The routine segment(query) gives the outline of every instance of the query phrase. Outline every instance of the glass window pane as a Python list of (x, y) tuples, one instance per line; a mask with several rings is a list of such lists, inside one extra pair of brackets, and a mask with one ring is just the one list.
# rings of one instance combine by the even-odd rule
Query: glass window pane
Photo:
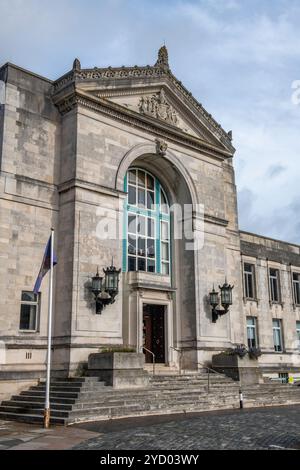
[(252, 272), (252, 265), (247, 263), (246, 264), (245, 262), (244, 267), (245, 272), (253, 273)]
[(273, 300), (276, 301), (278, 301), (279, 300), (278, 295), (278, 290), (277, 279), (273, 279), (273, 290), (274, 296)]
[(130, 235), (128, 237), (128, 254), (135, 255), (136, 253), (136, 236)]
[(255, 319), (253, 318), (248, 317), (247, 320), (247, 325), (251, 326), (255, 326)]
[(168, 240), (169, 238), (168, 227), (168, 223), (162, 221), (161, 224), (161, 236), (162, 240)]
[(162, 190), (160, 192), (160, 196), (161, 200), (160, 198), (161, 202), (161, 205), (165, 205), (167, 202), (164, 194)]
[(128, 217), (128, 232), (131, 233), (136, 234), (137, 229), (136, 226), (136, 219), (137, 219), (135, 215), (129, 214)]
[(297, 331), (297, 338), (298, 344), (297, 346), (300, 351), (300, 321), (297, 321), (296, 325)]
[(300, 282), (299, 284), (298, 282), (294, 284), (295, 290), (295, 302), (298, 306), (300, 303)]
[[(169, 233), (169, 223), (167, 220), (163, 221), (160, 214), (169, 215), (169, 210), (166, 195), (158, 183), (156, 186), (156, 179), (152, 176), (143, 170), (137, 169), (130, 169), (127, 174), (128, 184), (128, 221), (127, 262), (129, 271), (134, 271), (139, 270), (151, 272), (160, 272), (163, 270), (164, 274), (169, 274), (169, 252), (170, 248)], [(158, 212), (152, 212), (150, 217), (142, 215), (135, 214), (135, 208), (130, 214), (130, 205), (140, 207), (140, 211), (143, 215), (144, 210), (156, 210), (155, 203), (159, 194), (161, 205)], [(164, 264), (158, 265), (156, 261), (156, 247), (158, 242), (160, 243), (161, 259)], [(160, 233), (160, 240), (156, 240), (159, 231)]]
[(130, 257), (129, 255), (128, 260), (128, 271), (136, 271), (136, 258), (134, 257)]
[(246, 272), (245, 277), (246, 275), (246, 281), (245, 279), (246, 285), (246, 297), (250, 298), (248, 299), (253, 299), (253, 279), (251, 274), (247, 274)]
[(279, 330), (275, 329), (277, 330), (274, 330), (274, 342), (275, 346), (280, 346), (280, 334)]
[(37, 300), (37, 294), (32, 293), (34, 292), (26, 291), (22, 291), (21, 300), (23, 301), (36, 302)]
[(138, 206), (142, 208), (145, 208), (145, 190), (140, 188), (138, 190)]
[(155, 210), (154, 203), (154, 192), (150, 191), (147, 191), (147, 208), (151, 210)]
[(153, 239), (147, 239), (147, 256), (151, 258), (154, 258), (155, 256), (155, 240)]
[(169, 260), (169, 247), (168, 243), (164, 242), (162, 242), (161, 245), (161, 256), (163, 260)]
[(129, 170), (128, 175), (128, 179), (129, 183), (136, 184), (136, 170)]
[(299, 273), (293, 273), (293, 278), (294, 296), (294, 300), (297, 305), (299, 305), (300, 303), (300, 277)]
[(150, 272), (155, 272), (155, 261), (150, 259), (148, 259), (147, 262), (147, 271)]
[(138, 270), (141, 271), (145, 271), (146, 269), (146, 262), (145, 258), (138, 258)]
[(22, 304), (21, 306), (20, 319), (20, 329), (23, 330), (36, 330), (36, 305), (28, 305)]
[(164, 275), (168, 275), (169, 273), (169, 265), (168, 263), (164, 263), (163, 261), (162, 266), (162, 274)]
[(140, 170), (138, 172), (138, 185), (142, 187), (145, 187), (145, 172)]
[(274, 319), (273, 322), (273, 332), (274, 346), (274, 350), (277, 352), (281, 352), (283, 348), (282, 342), (282, 338), (281, 321), (279, 320)]
[(132, 205), (136, 205), (136, 188), (133, 186), (129, 185), (128, 188), (128, 203)]
[(168, 203), (167, 205), (167, 200), (163, 191), (161, 189), (160, 193), (161, 209), (162, 212), (166, 214), (170, 213), (169, 212)]
[(140, 238), (139, 236), (138, 241), (138, 255), (141, 256), (146, 256), (146, 249), (145, 247), (146, 243), (146, 239), (144, 238)]
[(155, 236), (155, 226), (154, 219), (152, 218), (148, 218), (148, 237), (150, 237), (154, 238)]
[(151, 190), (154, 190), (154, 178), (150, 175), (148, 173), (147, 178), (147, 188)]
[(146, 236), (146, 218), (143, 216), (138, 216), (137, 234)]

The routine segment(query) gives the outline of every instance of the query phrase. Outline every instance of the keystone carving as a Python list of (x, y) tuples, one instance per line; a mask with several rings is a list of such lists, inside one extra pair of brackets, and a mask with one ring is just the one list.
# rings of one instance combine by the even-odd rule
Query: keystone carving
[(167, 149), (168, 145), (165, 141), (158, 139), (156, 139), (156, 152), (158, 155), (165, 156)]

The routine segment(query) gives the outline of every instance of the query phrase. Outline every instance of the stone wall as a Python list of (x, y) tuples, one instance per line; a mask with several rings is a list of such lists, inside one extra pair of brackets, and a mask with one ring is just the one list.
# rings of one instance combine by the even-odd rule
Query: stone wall
[[(279, 372), (285, 371), (287, 367), (295, 370), (300, 369), (300, 358), (296, 333), (296, 322), (300, 320), (300, 308), (294, 304), (292, 285), (292, 272), (300, 272), (300, 247), (292, 244), (245, 232), (241, 232), (241, 261), (254, 264), (256, 272), (256, 291), (257, 295), (255, 300), (243, 299), (244, 322), (244, 328), (246, 332), (246, 316), (257, 317), (259, 342), (261, 348), (264, 353), (259, 359), (259, 366), (268, 370), (273, 367)], [(269, 268), (279, 269), (281, 298), (279, 303), (270, 302), (269, 279)], [(274, 349), (272, 323), (272, 319), (281, 319), (283, 329), (283, 353), (276, 353)]]

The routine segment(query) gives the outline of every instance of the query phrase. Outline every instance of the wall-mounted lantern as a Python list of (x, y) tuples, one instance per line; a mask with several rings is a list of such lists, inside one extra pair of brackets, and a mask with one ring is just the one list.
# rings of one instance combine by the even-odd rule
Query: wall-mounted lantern
[(229, 285), (225, 279), (223, 286), (219, 286), (221, 299), (221, 304), (223, 308), (217, 308), (220, 302), (219, 297), (219, 293), (215, 291), (214, 286), (212, 292), (209, 293), (210, 304), (212, 307), (212, 322), (216, 324), (217, 318), (229, 312), (229, 308), (232, 304), (232, 290), (234, 286)]
[(121, 269), (117, 270), (113, 265), (113, 259), (111, 266), (106, 269), (102, 269), (105, 275), (104, 283), (103, 281), (103, 277), (100, 277), (97, 267), (97, 273), (92, 279), (91, 291), (92, 291), (95, 297), (96, 305), (96, 314), (101, 314), (103, 309), (106, 305), (111, 304), (115, 302), (115, 298), (118, 293), (119, 276)]

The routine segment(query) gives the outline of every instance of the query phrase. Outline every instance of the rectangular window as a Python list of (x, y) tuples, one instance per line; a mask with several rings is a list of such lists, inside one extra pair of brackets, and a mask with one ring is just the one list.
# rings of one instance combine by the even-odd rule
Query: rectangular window
[(244, 263), (244, 279), (245, 293), (245, 297), (248, 299), (255, 299), (256, 295), (255, 282), (255, 266), (251, 264), (247, 263)]
[(294, 301), (296, 305), (300, 305), (300, 273), (293, 273), (292, 276), (293, 281), (293, 285)]
[(161, 221), (161, 227), (160, 225), (161, 231), (161, 273), (164, 275), (169, 275), (170, 270), (169, 266), (170, 260), (170, 250), (169, 223), (165, 221)]
[(281, 382), (286, 384), (288, 383), (289, 375), (288, 373), (279, 373), (278, 376), (280, 380), (281, 378)]
[(273, 334), (274, 346), (274, 350), (277, 352), (282, 352), (283, 350), (283, 346), (282, 327), (282, 321), (277, 319), (273, 319)]
[(258, 346), (257, 326), (257, 319), (254, 317), (247, 317), (247, 336), (248, 348), (257, 348)]
[(296, 323), (296, 327), (298, 346), (299, 352), (300, 350), (300, 321), (297, 321)]
[(22, 291), (21, 299), (20, 318), (20, 322), (19, 329), (22, 330), (33, 331), (37, 331), (38, 325), (39, 303), (39, 298), (40, 298), (39, 294), (35, 294), (29, 291)]
[(270, 292), (270, 298), (271, 302), (278, 303), (279, 303), (281, 299), (280, 292), (280, 285), (279, 270), (271, 268), (270, 268), (269, 272)]

